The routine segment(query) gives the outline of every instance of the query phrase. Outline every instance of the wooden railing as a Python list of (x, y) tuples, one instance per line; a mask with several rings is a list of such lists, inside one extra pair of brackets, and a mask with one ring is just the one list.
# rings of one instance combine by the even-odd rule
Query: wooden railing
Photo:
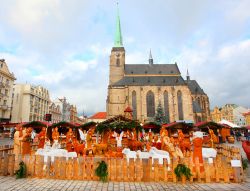
[[(128, 162), (126, 158), (87, 157), (71, 158), (67, 159), (64, 157), (55, 157), (53, 163), (49, 156), (47, 162), (45, 162), (43, 156), (33, 155), (29, 155), (16, 157), (16, 161), (14, 154), (5, 154), (0, 157), (0, 174), (5, 176), (14, 174), (14, 169), (18, 169), (18, 164), (22, 159), (27, 167), (27, 176), (31, 177), (59, 179), (76, 180), (98, 180), (98, 178), (95, 174), (95, 170), (97, 167), (99, 162), (103, 160), (108, 164), (108, 180), (113, 181), (142, 181), (146, 182), (151, 181), (178, 182), (177, 178), (174, 172), (175, 167), (177, 166), (179, 162), (186, 164), (191, 170), (192, 175), (189, 182), (220, 182), (222, 181), (226, 183), (233, 182), (242, 182), (244, 179), (242, 167), (231, 167), (231, 159), (239, 159), (240, 155), (237, 148), (232, 148), (223, 146), (221, 149), (221, 154), (218, 154), (215, 160), (211, 163), (205, 158), (204, 163), (200, 164), (199, 160), (193, 161), (191, 157), (186, 157), (181, 161), (172, 158), (169, 165), (165, 159), (163, 164), (159, 164), (158, 158), (153, 161), (150, 159), (130, 159)], [(186, 179), (182, 179), (182, 183), (186, 183)]]

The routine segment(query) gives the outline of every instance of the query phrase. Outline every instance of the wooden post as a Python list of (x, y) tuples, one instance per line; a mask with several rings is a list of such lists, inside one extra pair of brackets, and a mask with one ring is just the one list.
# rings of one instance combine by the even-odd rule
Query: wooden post
[(123, 158), (122, 162), (123, 161), (122, 165), (123, 171), (123, 181), (128, 181), (128, 166), (127, 159), (126, 158)]
[(154, 168), (154, 181), (158, 182), (159, 180), (159, 159), (154, 159), (154, 166), (153, 164)]
[(116, 160), (113, 158), (110, 159), (111, 163), (111, 169), (110, 167), (111, 171), (111, 179), (109, 180), (114, 181), (116, 178)]
[(60, 167), (61, 169), (60, 162), (60, 157), (55, 157), (54, 162), (55, 173), (54, 176), (55, 179), (60, 179), (61, 178), (60, 173)]
[(9, 159), (8, 155), (4, 155), (3, 168), (3, 170), (2, 171), (4, 176), (6, 176), (8, 173), (8, 163)]
[(115, 161), (116, 161), (116, 165), (115, 169), (116, 173), (116, 181), (121, 181), (121, 162), (120, 158), (116, 158)]
[(169, 165), (167, 159), (164, 159), (163, 162), (163, 179), (164, 177), (163, 181), (166, 182), (168, 181), (168, 171)]
[(135, 159), (131, 158), (129, 160), (129, 181), (134, 181), (135, 179), (135, 173), (134, 160)]
[(177, 182), (177, 178), (174, 172), (174, 170), (177, 166), (178, 162), (177, 158), (173, 157), (172, 162), (171, 160), (172, 164), (171, 162), (172, 166), (172, 169), (173, 181), (175, 184)]
[(87, 180), (86, 171), (86, 157), (82, 157), (84, 158), (81, 158), (81, 162), (82, 176), (82, 180)]
[(142, 180), (142, 173), (143, 175), (142, 168), (142, 164), (140, 158), (137, 157), (135, 163), (135, 167), (136, 181), (138, 182)]
[(201, 182), (201, 175), (200, 166), (199, 159), (197, 156), (195, 159), (195, 170), (197, 174), (197, 179), (200, 184)]
[(206, 183), (210, 183), (211, 181), (210, 165), (208, 162), (208, 159), (205, 159), (204, 161), (204, 165), (205, 177), (205, 181)]
[(60, 177), (61, 179), (65, 179), (66, 177), (66, 157), (60, 157), (60, 169), (61, 169), (60, 173)]
[(73, 178), (74, 180), (78, 180), (79, 178), (79, 167), (77, 158), (73, 158)]
[(13, 154), (9, 154), (9, 170), (8, 174), (11, 176), (15, 175), (14, 174), (15, 159), (15, 155)]
[(150, 157), (148, 161), (148, 166), (149, 172), (148, 170), (149, 173), (149, 177), (148, 175), (149, 181), (152, 181), (154, 177), (152, 176), (154, 175), (153, 172), (152, 162), (152, 158)]

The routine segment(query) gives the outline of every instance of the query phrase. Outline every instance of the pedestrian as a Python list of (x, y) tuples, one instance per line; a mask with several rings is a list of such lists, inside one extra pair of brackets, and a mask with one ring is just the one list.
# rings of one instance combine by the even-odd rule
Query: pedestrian
[(247, 139), (246, 137), (247, 141), (250, 141), (250, 130), (248, 130), (247, 135)]

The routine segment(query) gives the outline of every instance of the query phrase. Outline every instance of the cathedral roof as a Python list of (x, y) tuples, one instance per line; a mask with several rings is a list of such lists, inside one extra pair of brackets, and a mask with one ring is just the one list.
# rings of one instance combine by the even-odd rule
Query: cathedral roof
[(147, 64), (125, 64), (125, 75), (134, 75), (138, 74), (143, 75), (141, 74), (151, 75), (149, 74), (156, 75), (180, 75), (180, 72), (178, 67), (177, 64), (151, 64), (153, 65)]
[(186, 85), (186, 83), (184, 79), (180, 76), (126, 76), (112, 85), (115, 86), (123, 86), (127, 85), (134, 86), (171, 86)]
[(196, 80), (186, 80), (186, 82), (192, 94), (205, 94), (205, 93), (201, 87), (199, 85)]

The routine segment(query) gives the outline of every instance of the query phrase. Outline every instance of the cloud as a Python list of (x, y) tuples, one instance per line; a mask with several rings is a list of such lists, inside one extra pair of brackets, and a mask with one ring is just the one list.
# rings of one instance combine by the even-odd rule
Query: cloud
[[(246, 39), (241, 41), (229, 44), (225, 44), (219, 48), (215, 51), (205, 51), (207, 50), (211, 50), (211, 47), (205, 47), (202, 49), (198, 46), (191, 49), (189, 48), (184, 48), (180, 54), (177, 59), (181, 63), (188, 63), (189, 67), (189, 71), (192, 78), (198, 81), (210, 98), (210, 102), (212, 107), (216, 105), (222, 106), (227, 103), (234, 103), (242, 105), (246, 107), (250, 107), (250, 105), (247, 100), (247, 97), (250, 93), (250, 87), (249, 83), (250, 77), (247, 73), (247, 71), (250, 71), (250, 54), (249, 56), (250, 48), (250, 39)], [(184, 75), (186, 68), (184, 65), (179, 65)]]
[[(8, 1), (0, 0), (0, 57), (5, 58), (11, 72), (14, 72), (18, 82), (26, 82), (36, 84), (41, 84), (50, 91), (52, 100), (53, 98), (66, 96), (69, 102), (78, 106), (80, 112), (83, 108), (87, 113), (105, 110), (109, 71), (109, 57), (113, 42), (115, 30), (116, 4), (113, 0), (98, 1), (76, 0), (67, 1), (63, 0), (12, 0)], [(188, 67), (192, 78), (197, 80), (205, 91), (209, 95), (212, 107), (216, 105), (221, 105), (231, 102), (249, 106), (249, 77), (248, 73), (249, 69), (250, 5), (248, 0), (227, 0), (214, 3), (208, 0), (191, 0), (187, 1), (179, 0), (159, 0), (155, 1), (149, 0), (126, 0), (119, 3), (122, 30), (126, 55), (126, 64), (148, 63), (149, 48), (151, 48), (155, 63), (172, 63), (177, 62), (184, 76)]]

